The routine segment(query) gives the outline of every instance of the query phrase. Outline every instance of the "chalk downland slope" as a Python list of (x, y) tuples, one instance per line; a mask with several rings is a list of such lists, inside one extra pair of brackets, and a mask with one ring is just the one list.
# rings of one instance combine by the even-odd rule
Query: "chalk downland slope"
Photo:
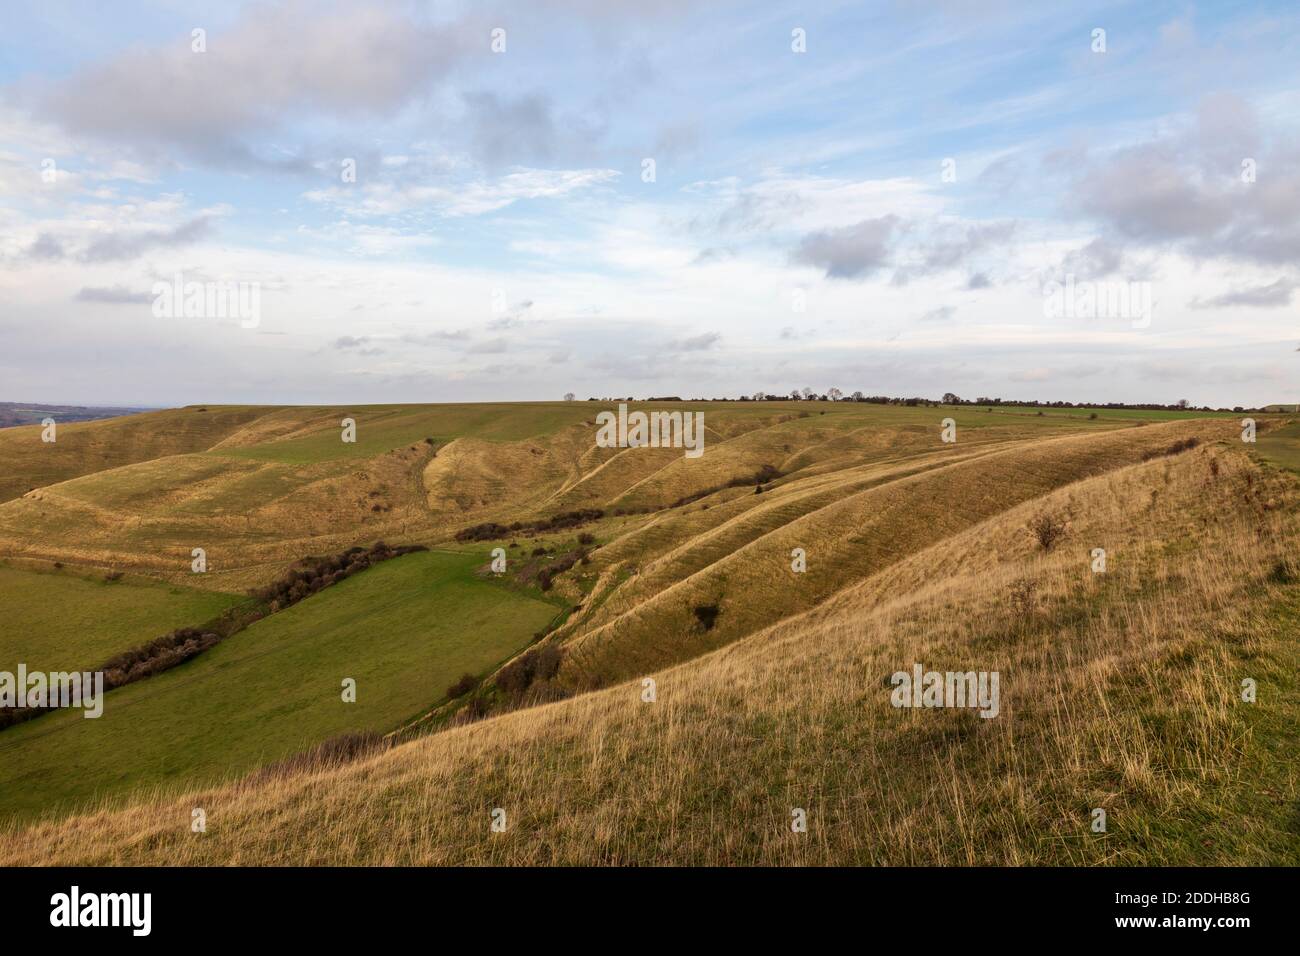
[[(268, 583), (297, 559), (382, 539), (394, 544), (448, 542), (463, 527), (489, 520), (509, 524), (587, 507), (645, 515), (753, 475), (766, 466), (789, 476), (811, 477), (879, 458), (923, 453), (938, 448), (937, 409), (897, 409), (839, 402), (814, 414), (787, 403), (709, 403), (706, 455), (687, 460), (680, 449), (601, 449), (594, 445), (596, 409), (586, 402), (525, 405), (362, 406), (353, 408), (199, 406), (59, 427), (57, 443), (42, 443), (38, 427), (0, 429), (0, 459), (6, 466), (0, 485), (0, 555), (136, 572), (179, 583), (236, 593)], [(1068, 418), (983, 414), (955, 410), (966, 447), (1080, 429), (1091, 431), (1127, 427), (1124, 417), (1080, 422)], [(207, 551), (209, 571), (199, 579), (189, 574), (193, 548)], [(700, 405), (654, 403), (641, 408), (692, 411)], [(340, 422), (354, 420), (356, 442), (343, 442)]]
[(55, 423), (55, 442), (42, 441), (43, 427), (39, 424), (0, 429), (0, 460), (5, 466), (0, 473), (0, 503), (16, 498), (32, 490), (79, 476), (162, 457), (206, 449), (269, 411), (263, 407), (218, 407), (207, 408), (195, 407), (136, 414), (124, 417), (81, 422)]
[[(617, 538), (594, 554), (595, 596), (557, 635), (568, 647), (562, 679), (576, 687), (597, 686), (698, 655), (818, 604), (837, 591), (977, 523), (1075, 481), (1136, 462), (1181, 442), (1232, 437), (1232, 427), (1220, 422), (1172, 422), (1116, 431), (966, 445), (776, 481), (761, 495), (748, 486), (711, 499), (709, 504), (671, 512)], [(694, 611), (702, 606), (716, 609), (711, 621), (702, 621)], [(798, 548), (808, 570), (793, 571)]]
[[(1300, 503), (1296, 479), (1209, 435), (1194, 449), (1142, 462), (1136, 430), (1092, 439), (1091, 456), (1070, 442), (1000, 461), (1001, 451), (918, 464), (916, 475), (872, 488), (869, 473), (835, 477), (847, 485), (835, 503), (789, 493), (731, 512), (700, 536), (707, 556), (682, 559), (705, 570), (775, 534), (772, 551), (727, 569), (728, 601), (772, 601), (794, 540), (754, 509), (790, 507), (799, 538), (810, 537), (810, 576), (820, 546), (857, 565), (827, 589), (835, 593), (806, 612), (751, 631), (718, 651), (590, 694), (432, 734), (354, 764), (172, 796), (144, 794), (136, 806), (0, 834), (3, 863), (450, 864), (1207, 864), (1300, 863), (1296, 729), (1300, 722), (1300, 568), (1295, 560)], [(969, 709), (901, 709), (890, 706), (890, 675), (920, 662), (928, 669), (1000, 673), (999, 716), (985, 720)], [(1063, 518), (1065, 531), (1048, 551), (1025, 528), (1043, 512)], [(207, 809), (207, 834), (190, 833), (190, 810)], [(1185, 437), (1180, 424), (1146, 439), (1153, 446)], [(750, 529), (718, 549), (708, 535), (730, 535), (729, 521)], [(1107, 810), (1107, 833), (1090, 832), (1093, 808)], [(508, 814), (505, 834), (488, 830), (494, 807)], [(672, 620), (645, 595), (645, 619)], [(1259, 686), (1255, 704), (1240, 699), (1246, 677)], [(642, 677), (655, 679), (656, 701), (644, 703)], [(812, 523), (827, 509), (843, 509), (841, 522)], [(794, 811), (806, 811), (807, 833), (792, 832)], [(595, 630), (578, 647), (617, 640)], [(1093, 572), (1096, 548), (1106, 549), (1105, 573)], [(680, 636), (664, 625), (671, 660)]]

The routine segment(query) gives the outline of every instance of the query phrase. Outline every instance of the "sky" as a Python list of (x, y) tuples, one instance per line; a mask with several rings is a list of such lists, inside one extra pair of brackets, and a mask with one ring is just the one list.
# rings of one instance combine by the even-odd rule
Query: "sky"
[[(557, 400), (564, 396), (729, 396), (837, 388), (872, 395), (1245, 405), (1300, 401), (1300, 12), (1292, 2), (1011, 3), (994, 0), (856, 3), (533, 0), (527, 3), (285, 2), (96, 2), (7, 4), (0, 11), (0, 401), (154, 406), (200, 403), (344, 403)], [(243, 291), (242, 311), (220, 308), (221, 289)]]

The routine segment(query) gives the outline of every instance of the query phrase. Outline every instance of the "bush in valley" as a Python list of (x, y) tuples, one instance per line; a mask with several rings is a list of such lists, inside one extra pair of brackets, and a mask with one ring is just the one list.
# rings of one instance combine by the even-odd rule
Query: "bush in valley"
[(220, 642), (222, 636), (214, 631), (183, 626), (146, 644), (129, 650), (113, 657), (96, 669), (103, 672), (105, 688), (109, 690), (145, 678), (183, 663)]
[(514, 530), (519, 530), (513, 527), (507, 527), (495, 522), (486, 522), (462, 530), (456, 534), (456, 541), (473, 541), (490, 540), (507, 537)]
[(104, 672), (106, 689), (112, 689), (148, 677), (184, 663), (271, 612), (286, 608), (312, 594), (378, 562), (405, 554), (428, 550), (422, 545), (392, 547), (380, 541), (369, 548), (354, 547), (332, 557), (309, 556), (275, 582), (252, 593), (260, 604), (229, 609), (216, 619), (200, 628), (183, 627), (113, 657), (95, 670)]
[[(113, 657), (98, 667), (92, 668), (92, 672), (103, 672), (105, 692), (182, 664), (220, 642), (222, 635), (213, 630), (184, 627), (162, 636), (146, 644)], [(0, 708), (0, 729), (47, 712), (50, 708)]]
[(541, 519), (525, 522), (515, 522), (508, 526), (493, 522), (486, 522), (463, 529), (456, 534), (456, 541), (470, 541), (493, 540), (506, 537), (515, 533), (534, 534), (566, 529), (599, 520), (606, 513), (601, 509), (579, 509), (555, 515), (547, 519)]
[(588, 551), (584, 547), (566, 554), (539, 570), (538, 575), (539, 588), (544, 591), (548, 591), (552, 585), (555, 576), (569, 570), (580, 561), (586, 562), (588, 558)]
[(310, 556), (299, 561), (297, 566), (269, 585), (253, 592), (256, 597), (277, 611), (289, 606), (376, 563), (406, 554), (428, 550), (423, 544), (393, 547), (379, 540), (371, 548), (353, 547), (337, 555), (324, 557)]
[(123, 576), (123, 572), (119, 571), (111, 571), (113, 572), (106, 573), (104, 577), (104, 581), (110, 583), (120, 580)]
[(499, 671), (496, 678), (496, 686), (505, 693), (515, 698), (521, 698), (536, 682), (549, 681), (557, 674), (563, 659), (563, 652), (557, 645), (551, 644), (543, 647), (531, 649), (508, 664)]
[(705, 631), (713, 629), (720, 611), (720, 605), (716, 604), (703, 604), (695, 606), (692, 610), (695, 616)]
[(595, 535), (588, 532), (583, 532), (578, 535), (578, 543), (582, 545), (591, 545), (595, 543), (596, 539)]
[(478, 677), (470, 673), (465, 673), (454, 683), (447, 688), (446, 695), (449, 699), (454, 699), (463, 696), (478, 687), (480, 680)]

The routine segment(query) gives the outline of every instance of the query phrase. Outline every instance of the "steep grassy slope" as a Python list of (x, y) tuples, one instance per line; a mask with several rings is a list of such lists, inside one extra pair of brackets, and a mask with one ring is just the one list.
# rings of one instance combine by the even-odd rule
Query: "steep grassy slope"
[[(336, 734), (353, 731), (388, 731), (438, 698), (464, 672), (482, 672), (516, 652), (557, 613), (557, 607), (478, 577), (473, 556), (432, 552), (391, 559), (259, 622), (181, 667), (107, 694), (102, 718), (87, 720), (78, 711), (51, 714), (0, 732), (0, 815), (30, 816), (75, 807), (151, 785), (213, 782), (306, 749)], [(341, 701), (342, 679), (356, 680), (356, 703)]]
[[(1258, 467), (1237, 443), (1224, 442), (1048, 487), (1042, 495), (956, 528), (808, 613), (763, 629), (715, 653), (654, 674), (658, 699), (644, 703), (640, 681), (433, 735), (350, 766), (145, 802), (134, 808), (17, 830), (0, 837), (0, 860), (9, 863), (1088, 863), (1300, 863), (1295, 807), (1300, 791), (1295, 743), (1300, 714), (1300, 671), (1295, 626), (1300, 617), (1300, 569), (1294, 561), (1300, 528), (1300, 492), (1292, 475)], [(959, 709), (901, 710), (890, 706), (889, 675), (916, 662), (929, 669), (988, 670), (1001, 674), (1000, 715), (988, 721)], [(1025, 528), (1043, 511), (1069, 516), (1068, 532), (1045, 552)], [(208, 833), (189, 832), (190, 809), (208, 810)], [(507, 812), (508, 832), (490, 833), (490, 813), (499, 806)], [(1107, 833), (1090, 833), (1091, 809), (1107, 809)], [(1240, 700), (1243, 677), (1258, 681), (1258, 702)], [(1091, 570), (1095, 547), (1109, 551), (1105, 573)], [(790, 830), (794, 809), (807, 812), (807, 833)]]
[[(1189, 438), (1230, 437), (1236, 433), (1226, 424), (1173, 422), (1130, 429), (993, 445), (973, 453), (959, 443), (947, 452), (890, 465), (847, 468), (825, 477), (777, 484), (769, 493), (738, 495), (711, 509), (691, 535), (670, 536), (682, 544), (660, 553), (642, 540), (654, 528), (633, 532), (597, 553), (596, 570), (616, 580), (624, 570), (633, 575), (611, 596), (571, 619), (559, 636), (569, 645), (563, 677), (574, 686), (597, 686), (695, 656), (819, 603), (837, 590), (984, 519), (1078, 479), (1112, 469)], [(707, 627), (692, 611), (701, 605), (719, 609), (714, 623)], [(791, 567), (795, 548), (805, 553), (808, 571), (797, 574)]]
[(173, 409), (89, 422), (57, 424), (54, 442), (42, 442), (42, 426), (36, 425), (0, 429), (0, 503), (17, 497), (29, 491), (82, 475), (166, 456), (206, 449), (270, 410), (263, 407), (226, 407)]
[(31, 670), (48, 671), (94, 668), (127, 648), (137, 646), (179, 627), (198, 624), (217, 616), (236, 600), (229, 595), (163, 584), (140, 578), (124, 578), (112, 582), (73, 571), (38, 571), (0, 564), (0, 670), (14, 672), (21, 661)]
[[(487, 442), (516, 442), (592, 418), (591, 409), (572, 403), (532, 405), (359, 406), (355, 407), (194, 407), (61, 427), (55, 444), (41, 443), (39, 428), (0, 429), (0, 460), (6, 464), (0, 484), (0, 554), (133, 570), (199, 586), (237, 591), (266, 581), (301, 555), (346, 547), (363, 539), (444, 536), (448, 529), (427, 506), (419, 476), (439, 446), (470, 434)], [(187, 581), (190, 550), (196, 546), (209, 550), (211, 574)], [(343, 442), (340, 422), (346, 417), (356, 422), (355, 442)]]
[[(719, 403), (652, 406), (707, 413), (706, 455), (688, 460), (679, 449), (599, 449), (594, 444), (594, 417), (604, 404), (554, 403), (543, 405), (405, 406), (179, 410), (171, 414), (192, 446), (47, 485), (0, 506), (0, 554), (88, 569), (125, 569), (173, 584), (208, 589), (219, 603), (279, 575), (298, 559), (375, 541), (425, 543), (444, 550), (383, 565), (255, 625), (183, 667), (112, 693), (103, 720), (53, 714), (0, 734), (0, 811), (24, 817), (131, 799), (150, 788), (215, 784), (347, 730), (389, 731), (420, 715), (416, 730), (444, 722), (463, 702), (438, 706), (445, 688), (464, 672), (484, 673), (516, 653), (564, 604), (578, 607), (547, 641), (563, 650), (563, 668), (546, 693), (585, 689), (651, 673), (741, 640), (776, 640), (781, 622), (812, 631), (857, 626), (939, 579), (1005, 583), (1008, 564), (1029, 557), (1022, 512), (1084, 487), (1142, 499), (1138, 515), (1114, 515), (1103, 544), (1126, 575), (1130, 549), (1144, 554), (1159, 521), (1176, 549), (1205, 545), (1205, 530), (1166, 509), (1175, 457), (1140, 466), (1140, 491), (1126, 477), (1132, 464), (1190, 438), (1240, 451), (1236, 422), (1079, 410), (904, 408), (844, 403)], [(104, 609), (93, 640), (109, 654), (149, 639), (126, 608), (80, 593), (69, 599)], [(508, 530), (500, 540), (453, 540), (468, 524), (530, 522), (579, 508), (603, 509), (605, 517), (552, 531)], [(578, 531), (597, 538), (590, 560), (558, 574), (547, 604), (534, 588), (541, 567), (579, 546)], [(76, 630), (80, 615), (58, 633), (31, 629), (22, 650), (38, 660)], [(499, 582), (479, 576), (498, 543), (511, 553), (511, 573)], [(343, 706), (337, 685), (344, 675), (361, 682), (361, 702)], [(956, 445), (940, 442), (939, 422), (949, 416), (959, 423)], [(1078, 532), (1088, 509), (1070, 497), (1063, 509)], [(207, 549), (209, 573), (190, 572), (193, 547)], [(341, 442), (339, 420), (357, 421), (357, 443)], [(794, 548), (807, 552), (806, 574), (790, 569)], [(694, 612), (705, 606), (718, 610), (711, 629)], [(123, 424), (96, 422), (106, 435)], [(207, 612), (175, 624), (200, 624)]]
[[(61, 429), (58, 443), (44, 446), (31, 428), (0, 431), (0, 453), (11, 456), (11, 480), (24, 496), (0, 504), (0, 555), (129, 570), (188, 585), (237, 592), (264, 583), (296, 559), (382, 538), (395, 543), (446, 541), (461, 527), (487, 520), (508, 522), (586, 507), (640, 511), (661, 508), (749, 475), (765, 465), (806, 477), (880, 458), (935, 450), (941, 417), (956, 417), (966, 446), (1058, 433), (1065, 429), (1103, 430), (1129, 424), (1122, 418), (1079, 419), (823, 402), (812, 412), (793, 402), (704, 404), (708, 437), (704, 457), (688, 460), (676, 449), (596, 449), (593, 404), (232, 408), (216, 406), (161, 412)], [(200, 578), (189, 575), (190, 553), (195, 546), (207, 549), (210, 571)], [(346, 417), (356, 422), (356, 443), (343, 442), (340, 423)], [(642, 408), (699, 411), (700, 404), (638, 404)]]

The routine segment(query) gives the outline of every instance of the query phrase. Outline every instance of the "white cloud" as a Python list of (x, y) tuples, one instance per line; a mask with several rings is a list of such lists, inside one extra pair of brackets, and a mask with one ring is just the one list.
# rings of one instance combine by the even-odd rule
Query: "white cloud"
[(422, 209), (446, 217), (472, 216), (496, 211), (522, 200), (559, 198), (614, 181), (620, 173), (610, 169), (555, 170), (520, 169), (493, 180), (477, 179), (455, 185), (403, 184), (388, 181), (351, 186), (345, 185), (308, 191), (303, 196), (312, 202), (328, 204), (357, 217), (393, 216)]

